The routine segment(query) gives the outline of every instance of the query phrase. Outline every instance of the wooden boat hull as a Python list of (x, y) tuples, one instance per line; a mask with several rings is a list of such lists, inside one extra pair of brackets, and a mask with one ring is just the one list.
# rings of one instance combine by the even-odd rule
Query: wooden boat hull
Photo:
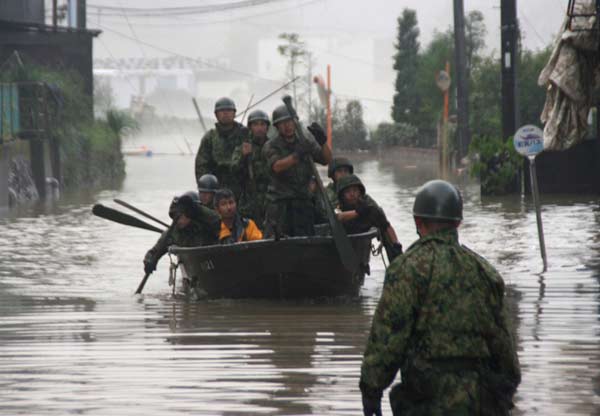
[(349, 236), (361, 266), (358, 273), (350, 273), (344, 268), (340, 260), (331, 236), (296, 237), (279, 240), (265, 240), (229, 245), (220, 245), (201, 247), (170, 247), (170, 252), (178, 257), (184, 270), (183, 289), (189, 294), (202, 298), (301, 298), (347, 296), (356, 296), (363, 283), (365, 273), (369, 274), (369, 263), (371, 252), (371, 241), (378, 233), (373, 229), (368, 232)]

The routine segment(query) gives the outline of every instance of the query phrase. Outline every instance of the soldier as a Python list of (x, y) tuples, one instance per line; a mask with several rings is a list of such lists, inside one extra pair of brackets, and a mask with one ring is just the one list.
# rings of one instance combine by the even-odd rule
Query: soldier
[(283, 234), (291, 236), (314, 235), (314, 210), (309, 189), (309, 182), (313, 173), (309, 157), (313, 158), (315, 162), (325, 165), (331, 161), (331, 150), (326, 144), (326, 136), (322, 128), (315, 123), (308, 127), (314, 139), (309, 135), (305, 139), (301, 139), (296, 131), (295, 123), (286, 107), (283, 105), (276, 108), (273, 112), (272, 122), (278, 131), (278, 136), (268, 141), (263, 151), (269, 167), (271, 178), (267, 193), (267, 208), (265, 217), (265, 235), (270, 236)]
[(353, 165), (350, 160), (344, 157), (335, 157), (328, 167), (328, 176), (332, 181), (327, 185), (325, 189), (327, 197), (332, 206), (335, 207), (339, 204), (336, 184), (340, 178), (350, 175), (354, 173)]
[(338, 220), (342, 222), (347, 233), (352, 234), (366, 232), (372, 227), (376, 227), (379, 231), (390, 262), (399, 255), (402, 254), (402, 246), (399, 242), (395, 230), (387, 219), (383, 209), (367, 194), (364, 186), (360, 179), (354, 174), (339, 178), (337, 185), (339, 204), (336, 210)]
[(209, 173), (214, 174), (218, 179), (222, 187), (226, 187), (233, 190), (234, 194), (239, 197), (241, 190), (239, 179), (232, 170), (232, 155), (236, 146), (241, 145), (242, 141), (246, 139), (248, 135), (248, 129), (234, 120), (236, 112), (235, 104), (231, 99), (224, 97), (217, 100), (215, 106), (215, 114), (217, 121), (214, 128), (208, 131), (202, 138), (195, 162), (195, 169), (196, 179), (200, 188), (199, 180), (202, 175)]
[(204, 206), (213, 209), (213, 201), (215, 192), (219, 189), (219, 184), (218, 180), (215, 175), (209, 174), (204, 174), (199, 178), (198, 183), (198, 190), (200, 203)]
[(263, 234), (252, 219), (248, 219), (243, 217), (238, 214), (235, 198), (231, 190), (227, 189), (221, 189), (215, 193), (215, 208), (221, 218), (221, 225), (219, 237), (220, 244), (231, 244), (236, 242), (251, 241), (263, 239)]
[(170, 245), (187, 246), (195, 246), (208, 245), (217, 243), (220, 227), (220, 218), (216, 212), (200, 204), (197, 192), (190, 191), (179, 197), (174, 197), (169, 209), (169, 216), (173, 219), (173, 223), (170, 228), (163, 233), (154, 246), (146, 254), (144, 258), (144, 269), (145, 273), (149, 274), (156, 270), (157, 263), (160, 259), (167, 251)]
[(360, 382), (365, 415), (381, 414), (381, 398), (383, 390), (393, 381), (397, 371), (401, 371), (402, 381), (392, 389), (389, 396), (394, 415), (508, 415), (513, 406), (512, 398), (520, 381), (520, 368), (504, 306), (504, 282), (496, 270), (484, 259), (458, 242), (458, 227), (462, 219), (462, 198), (457, 189), (447, 181), (435, 180), (427, 183), (418, 191), (414, 202), (413, 215), (420, 239), (411, 246), (404, 255), (395, 260), (387, 270), (382, 294), (373, 319), (371, 331), (364, 354)]
[(267, 133), (270, 123), (268, 115), (264, 112), (260, 110), (255, 110), (248, 115), (248, 127), (250, 130), (250, 138), (235, 149), (233, 153), (232, 161), (234, 173), (241, 179), (241, 195), (239, 199), (239, 210), (241, 215), (251, 218), (258, 224), (263, 225), (266, 203), (266, 197), (267, 189), (270, 179), (269, 167), (262, 151), (267, 139)]

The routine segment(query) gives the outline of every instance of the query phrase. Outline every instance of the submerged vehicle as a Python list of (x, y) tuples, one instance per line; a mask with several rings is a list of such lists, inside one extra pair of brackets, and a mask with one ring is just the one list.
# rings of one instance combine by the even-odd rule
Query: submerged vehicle
[(183, 281), (181, 287), (184, 293), (196, 298), (263, 298), (280, 299), (349, 296), (357, 296), (363, 283), (365, 274), (370, 274), (369, 263), (371, 252), (371, 240), (378, 235), (374, 228), (365, 233), (348, 235), (360, 265), (359, 270), (354, 273), (348, 271), (343, 265), (336, 250), (334, 239), (329, 235), (294, 237), (277, 240), (262, 240), (224, 245), (217, 245), (197, 247), (185, 247), (171, 246), (168, 251), (177, 257), (179, 265), (182, 269)]

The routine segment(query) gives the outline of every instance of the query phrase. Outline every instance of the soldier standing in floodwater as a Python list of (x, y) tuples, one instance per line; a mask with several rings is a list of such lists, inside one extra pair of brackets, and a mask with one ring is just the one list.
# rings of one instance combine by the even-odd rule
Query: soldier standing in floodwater
[(512, 399), (521, 377), (518, 359), (506, 316), (504, 302), (504, 283), (500, 275), (487, 261), (459, 243), (457, 229), (462, 219), (462, 199), (457, 189), (448, 182), (437, 180), (426, 183), (418, 192), (414, 201), (413, 215), (420, 239), (390, 265), (386, 273), (383, 291), (375, 313), (362, 364), (360, 383), (364, 415), (381, 415), (381, 399), (383, 390), (391, 384), (399, 369), (403, 380), (391, 390), (389, 397), (393, 415), (508, 415), (513, 406)]
[(300, 138), (296, 131), (295, 122), (284, 104), (274, 110), (272, 120), (279, 133), (278, 136), (268, 141), (263, 151), (269, 167), (271, 178), (267, 193), (267, 206), (265, 222), (265, 235), (269, 237), (275, 235), (301, 236), (314, 235), (314, 209), (309, 188), (309, 183), (313, 174), (310, 158), (324, 166), (331, 161), (331, 151), (326, 142), (326, 136), (321, 127), (314, 123), (308, 128), (314, 138), (308, 136), (304, 139)]
[(259, 226), (263, 225), (266, 206), (266, 195), (268, 186), (270, 179), (269, 167), (266, 159), (263, 153), (263, 147), (267, 140), (267, 133), (270, 123), (268, 115), (264, 111), (256, 110), (249, 114), (248, 119), (248, 127), (250, 130), (250, 136), (247, 141), (236, 147), (233, 153), (232, 162), (233, 171), (241, 180), (241, 195), (239, 199), (239, 211), (242, 216), (253, 219)]
[(234, 101), (226, 97), (217, 100), (215, 104), (215, 114), (217, 121), (214, 128), (208, 131), (202, 138), (195, 162), (195, 173), (199, 188), (200, 187), (199, 180), (204, 174), (214, 174), (218, 179), (221, 187), (228, 188), (232, 190), (238, 199), (241, 192), (240, 179), (234, 174), (232, 167), (232, 155), (236, 146), (241, 145), (242, 141), (248, 137), (248, 129), (235, 121), (236, 107)]

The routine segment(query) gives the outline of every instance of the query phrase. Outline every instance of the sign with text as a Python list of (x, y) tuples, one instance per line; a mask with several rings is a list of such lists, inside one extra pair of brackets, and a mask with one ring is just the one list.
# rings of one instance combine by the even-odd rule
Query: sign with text
[(513, 143), (517, 152), (525, 156), (534, 156), (543, 151), (544, 150), (543, 131), (538, 127), (534, 125), (525, 125), (518, 129), (514, 136)]

